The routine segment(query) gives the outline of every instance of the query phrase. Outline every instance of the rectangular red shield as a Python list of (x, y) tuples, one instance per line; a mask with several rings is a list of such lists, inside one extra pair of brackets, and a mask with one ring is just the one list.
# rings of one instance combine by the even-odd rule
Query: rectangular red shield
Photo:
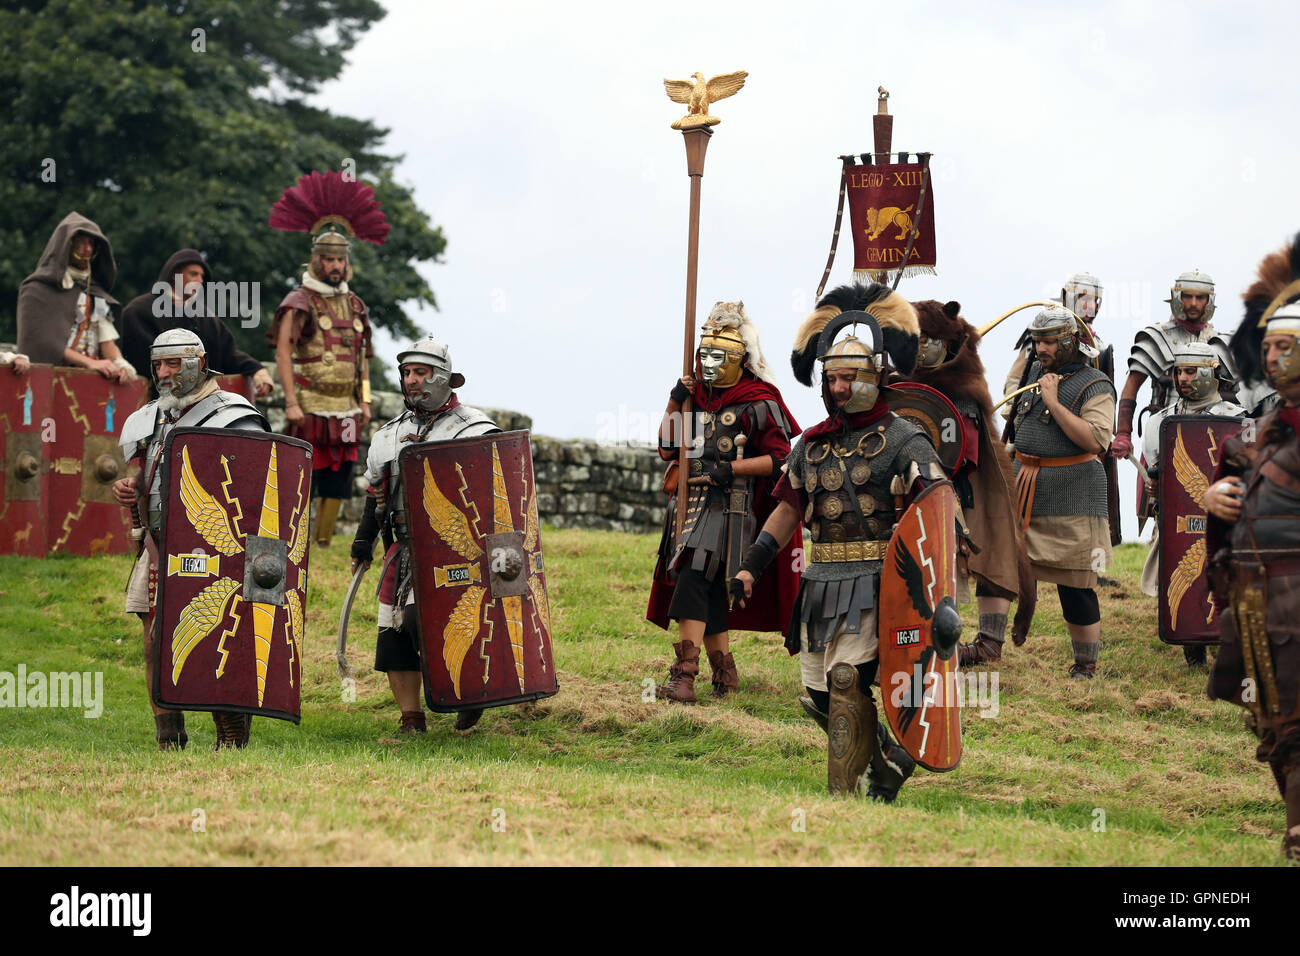
[(246, 713), (298, 722), (300, 713), (300, 672), (306, 615), (311, 449), (307, 443), (271, 433), (245, 430), (180, 428), (167, 437), (161, 471), (165, 499), (158, 573), (154, 701), (165, 708)]
[(1161, 420), (1159, 438), (1160, 457), (1159, 498), (1159, 599), (1158, 632), (1162, 641), (1173, 644), (1219, 644), (1219, 608), (1212, 599), (1206, 574), (1207, 561), (1205, 531), (1206, 513), (1200, 501), (1219, 465), (1223, 441), (1239, 434), (1243, 425), (1242, 419), (1220, 416), (1170, 415)]
[(14, 375), (11, 368), (0, 368), (0, 440), (3, 444), (4, 476), (0, 494), (0, 553), (43, 558), (47, 550), (49, 476), (47, 447), (55, 438), (53, 424), (49, 417), (51, 365), (33, 365), (27, 375)]
[[(854, 246), (854, 267), (857, 277), (882, 281), (887, 274), (903, 267), (910, 236), (919, 214), (919, 227), (903, 275), (933, 274), (936, 263), (936, 245), (934, 227), (934, 191), (933, 178), (921, 163), (856, 165), (845, 168), (846, 188)], [(926, 181), (924, 205), (920, 205), (923, 177)]]
[(551, 642), (551, 626), (528, 430), (471, 438), (414, 445), (401, 452), (398, 463), (407, 514), (427, 705), (436, 713), (510, 704), (550, 696), (558, 691)]
[(56, 438), (49, 451), (48, 553), (65, 553), (83, 556), (134, 553), (135, 543), (130, 536), (130, 514), (117, 503), (112, 494), (112, 483), (128, 473), (118, 442), (122, 424), (144, 401), (148, 384), (141, 378), (120, 385), (87, 368), (55, 367), (51, 374), (50, 418)]
[(896, 526), (887, 549), (881, 572), (877, 614), (879, 677), (885, 715), (901, 746), (921, 765), (937, 773), (952, 770), (960, 761), (962, 750), (959, 674), (957, 654), (941, 660), (931, 638), (933, 614), (943, 600), (953, 604), (956, 591), (956, 498), (950, 481), (932, 483), (915, 499)]

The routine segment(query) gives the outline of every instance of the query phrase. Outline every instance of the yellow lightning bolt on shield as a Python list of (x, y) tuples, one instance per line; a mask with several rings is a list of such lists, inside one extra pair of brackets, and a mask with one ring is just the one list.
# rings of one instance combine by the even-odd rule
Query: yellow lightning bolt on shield
[[(254, 616), (255, 654), (256, 660), (258, 692), (258, 706), (263, 706), (271, 643), (275, 623), (276, 605), (255, 602), (253, 606)], [(272, 444), (261, 511), (259, 519), (258, 537), (279, 538), (278, 458), (276, 445)]]

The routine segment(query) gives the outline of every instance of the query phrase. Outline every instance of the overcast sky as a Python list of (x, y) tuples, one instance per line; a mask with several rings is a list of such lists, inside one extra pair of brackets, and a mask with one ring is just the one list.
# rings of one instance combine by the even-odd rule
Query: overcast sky
[[(870, 151), (877, 85), (890, 89), (895, 150), (931, 151), (939, 275), (904, 280), (899, 290), (910, 299), (956, 299), (976, 326), (1027, 300), (1056, 293), (1070, 272), (1093, 271), (1106, 286), (1098, 328), (1124, 361), (1137, 328), (1166, 317), (1169, 285), (1181, 270), (1200, 267), (1219, 283), (1218, 328), (1232, 330), (1257, 261), (1300, 229), (1295, 172), (1300, 152), (1291, 80), (1300, 15), (1293, 3), (1188, 4), (1150, 2), (1073, 4), (1054, 13), (1037, 4), (839, 3), (544, 4), (389, 1), (389, 14), (356, 47), (340, 80), (324, 88), (320, 101), (391, 128), (386, 149), (406, 156), (397, 173), (449, 238), (445, 263), (424, 268), (442, 309), (420, 312), (416, 321), (449, 344), (466, 381), (463, 401), (526, 411), (538, 433), (562, 437), (647, 437), (681, 368), (689, 187), (681, 134), (668, 127), (684, 111), (664, 94), (662, 79), (748, 70), (745, 90), (710, 110), (724, 120), (710, 142), (703, 181), (698, 320), (719, 300), (743, 299), (792, 411), (805, 427), (825, 416), (818, 394), (795, 383), (787, 363), (794, 327), (811, 308), (832, 235), (841, 154)], [(990, 334), (980, 351), (998, 394), (1018, 329), (1009, 322)], [(846, 228), (830, 285), (851, 281), (852, 253)], [(1132, 513), (1134, 470), (1121, 470), (1126, 515)], [(397, 346), (381, 339), (379, 352), (391, 361)]]

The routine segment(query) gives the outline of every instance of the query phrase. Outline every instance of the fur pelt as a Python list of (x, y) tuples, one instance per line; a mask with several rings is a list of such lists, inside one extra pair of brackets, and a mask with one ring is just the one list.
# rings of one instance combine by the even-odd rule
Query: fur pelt
[(947, 351), (944, 363), (934, 368), (917, 366), (908, 379), (935, 388), (954, 401), (965, 399), (972, 401), (979, 407), (986, 421), (993, 421), (993, 407), (983, 364), (977, 351), (980, 338), (978, 331), (960, 315), (960, 303), (953, 301), (942, 304), (934, 299), (912, 303), (918, 315), (920, 329), (928, 338), (945, 342)]
[(757, 328), (744, 311), (743, 301), (733, 303), (725, 302), (716, 303), (705, 324), (736, 329), (741, 335), (747, 351), (746, 364), (758, 379), (771, 384), (776, 385), (775, 375), (765, 359), (761, 350)]
[(1300, 279), (1300, 233), (1291, 242), (1280, 250), (1266, 256), (1259, 264), (1256, 280), (1243, 295), (1245, 314), (1230, 343), (1232, 355), (1237, 365), (1239, 381), (1247, 384), (1262, 381), (1266, 377), (1263, 365), (1261, 344), (1266, 329), (1259, 328), (1260, 319), (1282, 305), (1300, 298), (1300, 289), (1282, 295), (1288, 286)]
[(919, 334), (919, 324), (915, 309), (905, 298), (879, 283), (857, 283), (835, 288), (819, 300), (815, 309), (799, 326), (791, 356), (791, 364), (796, 380), (805, 385), (812, 386), (819, 336), (835, 316), (847, 311), (867, 311), (876, 319), (881, 329), (883, 343), (875, 343), (876, 349), (883, 348), (893, 368), (905, 375), (910, 374), (915, 366)]

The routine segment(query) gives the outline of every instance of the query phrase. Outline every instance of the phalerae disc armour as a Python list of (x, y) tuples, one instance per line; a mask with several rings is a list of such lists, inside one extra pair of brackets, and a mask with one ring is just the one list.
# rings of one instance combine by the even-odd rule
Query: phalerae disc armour
[(1215, 284), (1211, 277), (1197, 269), (1193, 269), (1180, 274), (1171, 288), (1170, 297), (1167, 301), (1175, 319), (1181, 322), (1188, 322), (1181, 298), (1183, 292), (1208, 294), (1208, 299), (1204, 313), (1196, 324), (1203, 325), (1211, 320), (1215, 310)]
[(155, 386), (159, 386), (155, 363), (168, 358), (180, 358), (183, 366), (171, 379), (172, 384), (167, 390), (178, 398), (191, 393), (211, 374), (206, 365), (206, 352), (202, 341), (197, 334), (189, 330), (177, 328), (165, 331), (155, 338), (150, 351), (150, 367)]

